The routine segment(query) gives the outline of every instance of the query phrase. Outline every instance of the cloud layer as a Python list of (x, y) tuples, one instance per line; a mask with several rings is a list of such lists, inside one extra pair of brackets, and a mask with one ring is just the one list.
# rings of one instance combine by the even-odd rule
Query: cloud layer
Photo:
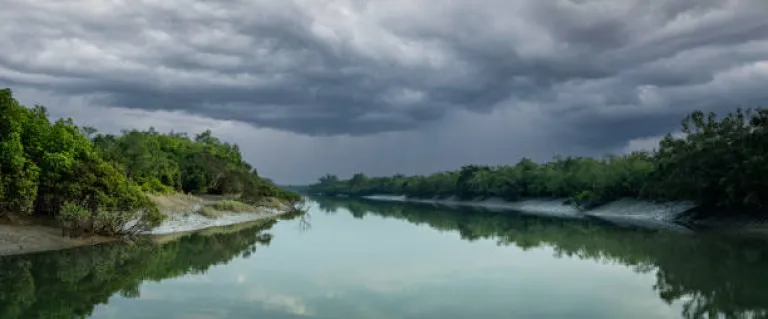
[[(90, 107), (125, 108), (246, 123), (263, 130), (328, 147), (342, 139), (342, 145), (377, 144), (369, 153), (380, 154), (383, 150), (406, 152), (397, 145), (442, 154), (464, 144), (486, 141), (485, 145), (469, 145), (480, 162), (528, 153), (597, 152), (620, 149), (632, 141), (646, 139), (675, 130), (681, 116), (694, 109), (721, 111), (763, 105), (768, 97), (768, 2), (761, 0), (671, 0), (661, 1), (561, 0), (557, 1), (513, 0), (459, 1), (455, 0), (285, 0), (166, 0), (107, 1), (97, 0), (6, 0), (0, 15), (0, 84), (29, 93), (23, 97), (35, 103), (50, 98), (61, 100), (60, 114), (71, 115), (65, 108)], [(526, 147), (528, 151), (503, 152), (500, 136), (526, 142), (506, 144)], [(86, 111), (78, 120), (96, 122)]]

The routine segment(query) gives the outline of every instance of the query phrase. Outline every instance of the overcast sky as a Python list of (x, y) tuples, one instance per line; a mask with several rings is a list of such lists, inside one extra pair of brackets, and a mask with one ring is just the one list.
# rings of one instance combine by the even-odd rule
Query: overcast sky
[(23, 105), (45, 104), (54, 117), (72, 117), (78, 124), (94, 126), (107, 133), (127, 128), (154, 128), (197, 133), (210, 127), (220, 138), (240, 144), (246, 158), (264, 175), (282, 183), (308, 183), (326, 172), (347, 176), (359, 171), (372, 175), (428, 173), (469, 164), (516, 163), (523, 155), (541, 161), (556, 155), (597, 155), (653, 146), (658, 137), (678, 129), (681, 116), (695, 109), (725, 112), (739, 107), (766, 106), (768, 86), (768, 0), (277, 0), (3, 0), (0, 15), (0, 87), (11, 87)]

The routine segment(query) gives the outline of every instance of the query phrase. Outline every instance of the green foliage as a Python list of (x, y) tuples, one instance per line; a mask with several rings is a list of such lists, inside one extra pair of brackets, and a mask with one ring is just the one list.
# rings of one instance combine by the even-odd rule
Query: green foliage
[(526, 158), (512, 166), (466, 166), (457, 171), (442, 172), (426, 176), (367, 177), (360, 172), (347, 181), (332, 175), (324, 176), (308, 189), (312, 194), (362, 196), (378, 194), (385, 195), (402, 195), (415, 198), (441, 198), (454, 197), (465, 200), (495, 197), (511, 200), (534, 197), (549, 197), (566, 198), (569, 203), (586, 209), (625, 197), (642, 198), (656, 200), (689, 200), (706, 207), (716, 207), (760, 211), (768, 207), (768, 109), (758, 109), (751, 111), (730, 113), (720, 120), (712, 113), (705, 116), (702, 112), (693, 112), (682, 121), (683, 137), (675, 138), (670, 135), (660, 142), (658, 150), (653, 153), (637, 152), (621, 156), (609, 155), (600, 159), (579, 157), (555, 157), (551, 162), (538, 164)]
[(246, 187), (240, 197), (240, 201), (244, 202), (251, 205), (258, 205), (262, 204), (264, 200), (271, 198), (279, 199), (290, 205), (294, 205), (303, 201), (302, 197), (297, 193), (279, 187), (267, 179), (263, 179), (259, 180), (254, 180), (252, 186)]
[(128, 177), (138, 182), (146, 192), (158, 193), (181, 192), (199, 194), (238, 194), (248, 202), (257, 202), (267, 197), (290, 198), (297, 195), (279, 188), (267, 180), (260, 177), (250, 164), (244, 161), (237, 145), (220, 141), (208, 130), (192, 138), (183, 133), (160, 134), (151, 128), (147, 131), (125, 131), (119, 136), (98, 133), (92, 140), (104, 157), (120, 164), (125, 170)]
[(508, 200), (516, 200), (529, 197), (563, 197), (578, 205), (588, 207), (623, 197), (635, 197), (641, 195), (641, 190), (653, 166), (650, 154), (637, 152), (623, 157), (608, 156), (600, 160), (588, 158), (557, 158), (553, 161), (545, 164), (537, 164), (525, 158), (513, 166), (465, 166), (458, 171), (442, 172), (426, 176), (417, 176), (409, 177), (401, 176), (343, 180), (325, 177), (318, 183), (310, 187), (311, 192), (335, 195), (361, 196), (379, 194), (405, 195), (416, 198), (444, 198), (453, 197), (466, 200), (496, 197)]
[(209, 206), (215, 209), (220, 211), (237, 212), (251, 212), (255, 209), (251, 206), (241, 202), (233, 200), (222, 200), (211, 204)]
[(140, 186), (141, 186), (142, 190), (148, 193), (155, 194), (167, 194), (174, 193), (175, 189), (171, 186), (163, 184), (161, 181), (155, 178), (150, 178), (143, 181)]
[(199, 214), (210, 218), (216, 218), (220, 217), (222, 213), (218, 210), (211, 206), (202, 206), (198, 212)]
[(297, 198), (297, 194), (283, 190), (258, 176), (255, 170), (242, 159), (238, 146), (222, 142), (206, 130), (192, 139), (181, 133), (160, 134), (151, 128), (147, 131), (126, 131), (120, 136), (101, 134), (95, 135), (96, 129), (88, 127), (79, 128), (69, 119), (50, 122), (45, 107), (26, 108), (15, 100), (10, 89), (1, 89), (0, 94), (0, 212), (16, 212), (41, 215), (57, 219), (67, 228), (77, 233), (89, 231), (107, 235), (122, 233), (134, 233), (160, 224), (164, 217), (145, 193), (165, 194), (175, 192), (221, 194), (242, 194), (247, 201), (257, 202), (268, 196), (289, 200)]
[(63, 227), (73, 232), (77, 233), (81, 232), (86, 225), (87, 221), (92, 217), (92, 212), (85, 208), (79, 205), (70, 202), (66, 202), (62, 207), (58, 216), (56, 217)]
[(221, 214), (225, 212), (236, 213), (257, 212), (257, 209), (253, 206), (239, 201), (233, 200), (221, 200), (209, 204), (203, 205), (198, 212), (200, 214), (207, 217), (214, 218), (221, 216)]
[(673, 199), (688, 198), (695, 199), (707, 206), (732, 207), (743, 207), (761, 209), (768, 207), (768, 132), (768, 109), (749, 110), (745, 112), (740, 109), (719, 120), (713, 113), (705, 115), (701, 112), (695, 112), (686, 117), (682, 123), (684, 136), (680, 138), (668, 136), (660, 143), (655, 171), (657, 196)]
[(40, 169), (27, 155), (22, 139), (25, 134), (25, 124), (32, 115), (32, 111), (20, 106), (12, 96), (9, 89), (0, 90), (0, 175), (2, 179), (0, 188), (4, 189), (4, 201), (3, 205), (5, 210), (12, 210), (24, 213), (32, 213), (34, 206), (34, 201), (37, 194), (37, 185)]
[[(19, 104), (13, 97), (10, 89), (2, 89), (0, 93), (0, 177), (0, 210), (42, 215), (59, 219), (65, 227), (78, 232), (91, 231), (107, 234), (115, 234), (123, 231), (122, 227), (130, 221), (134, 222), (136, 229), (154, 226), (160, 223), (162, 216), (154, 205), (144, 194), (137, 184), (126, 177), (124, 172), (114, 164), (104, 160), (94, 149), (92, 144), (70, 119), (50, 123), (45, 108), (40, 105), (30, 109)], [(116, 226), (93, 228), (96, 216), (102, 220), (111, 219), (122, 221)]]

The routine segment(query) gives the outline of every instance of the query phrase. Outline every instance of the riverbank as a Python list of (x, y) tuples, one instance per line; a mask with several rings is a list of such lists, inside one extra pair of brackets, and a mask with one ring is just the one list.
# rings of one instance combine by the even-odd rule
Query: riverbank
[(142, 234), (147, 235), (161, 235), (200, 230), (213, 227), (225, 226), (256, 221), (276, 217), (289, 211), (289, 207), (275, 199), (269, 200), (265, 206), (257, 207), (251, 207), (254, 211), (239, 211), (241, 212), (223, 210), (215, 211), (214, 215), (200, 213), (204, 207), (213, 205), (218, 202), (228, 201), (228, 198), (220, 196), (207, 196), (199, 197), (187, 195), (168, 195), (170, 196), (152, 197), (160, 209), (167, 217), (162, 224)]
[(514, 210), (522, 213), (567, 218), (604, 217), (620, 217), (640, 219), (673, 220), (676, 216), (696, 207), (692, 202), (675, 202), (661, 203), (630, 199), (622, 199), (590, 209), (581, 209), (575, 206), (566, 204), (567, 198), (533, 198), (512, 202), (497, 198), (492, 198), (481, 200), (458, 200), (454, 198), (436, 199), (415, 199), (402, 196), (380, 196), (365, 196), (364, 198), (375, 200), (400, 201), (424, 203), (447, 206), (473, 206), (494, 209)]
[[(180, 194), (173, 194), (160, 196), (153, 195), (149, 196), (158, 206), (161, 212), (167, 216), (163, 223), (149, 231), (140, 234), (144, 236), (155, 236), (194, 232), (206, 229), (260, 221), (274, 218), (289, 212), (289, 207), (278, 200), (270, 199), (264, 207), (253, 207), (254, 211), (250, 212), (236, 212), (220, 211), (215, 218), (201, 215), (200, 210), (205, 206), (228, 199), (220, 196), (206, 196), (202, 197)], [(72, 248), (100, 244), (119, 240), (118, 238), (93, 235), (80, 238), (71, 238), (67, 236), (62, 236), (62, 230), (57, 227), (16, 222), (11, 224), (0, 224), (0, 256), (31, 253)]]
[(768, 235), (768, 221), (752, 217), (760, 214), (747, 214), (735, 212), (730, 212), (719, 217), (702, 216), (695, 204), (690, 202), (655, 202), (632, 199), (622, 199), (593, 208), (584, 210), (567, 204), (565, 198), (528, 199), (515, 202), (506, 201), (494, 198), (474, 201), (464, 201), (453, 198), (439, 199), (416, 199), (399, 196), (364, 196), (363, 198), (371, 200), (420, 203), (450, 207), (466, 206), (471, 207), (480, 207), (491, 210), (507, 210), (525, 214), (570, 219), (599, 219), (623, 227), (634, 227), (681, 232), (687, 232), (707, 230), (716, 230), (722, 232), (732, 232)]
[(0, 256), (39, 252), (53, 250), (60, 250), (83, 246), (95, 245), (116, 240), (115, 238), (97, 236), (93, 236), (85, 238), (73, 238), (62, 236), (62, 231), (58, 228), (48, 226), (32, 225), (12, 225), (0, 224)]
[(571, 205), (565, 204), (566, 198), (551, 198), (529, 199), (513, 202), (495, 198), (472, 201), (457, 200), (453, 198), (437, 199), (416, 199), (403, 196), (376, 195), (361, 197), (368, 200), (418, 203), (449, 207), (478, 207), (490, 210), (503, 211), (513, 211), (519, 213), (531, 215), (569, 219), (597, 219), (622, 227), (662, 230), (683, 233), (710, 231), (743, 235), (768, 236), (768, 219), (756, 217), (767, 215), (756, 212), (728, 211), (714, 211), (702, 209), (691, 202), (656, 202), (633, 199), (622, 199), (589, 209), (583, 210)]

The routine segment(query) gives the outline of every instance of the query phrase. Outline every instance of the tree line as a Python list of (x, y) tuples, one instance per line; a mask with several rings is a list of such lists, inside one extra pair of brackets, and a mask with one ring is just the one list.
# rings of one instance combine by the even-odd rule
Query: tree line
[(124, 131), (122, 135), (96, 134), (95, 128), (79, 127), (70, 119), (49, 120), (46, 108), (39, 105), (29, 108), (22, 105), (14, 98), (11, 89), (1, 89), (0, 94), (0, 217), (10, 213), (38, 216), (57, 220), (62, 226), (107, 235), (137, 231), (161, 224), (164, 217), (146, 193), (183, 192), (197, 194), (238, 194), (243, 201), (255, 203), (266, 197), (275, 197), (291, 201), (300, 201), (297, 194), (281, 189), (268, 180), (259, 176), (256, 170), (244, 160), (237, 145), (222, 142), (207, 131), (190, 138), (184, 133), (161, 134), (152, 129), (145, 131)]
[(682, 119), (682, 136), (674, 136), (669, 134), (661, 140), (656, 150), (651, 152), (639, 151), (624, 155), (609, 155), (599, 158), (558, 156), (546, 163), (538, 163), (525, 157), (513, 165), (488, 166), (480, 165), (466, 165), (457, 170), (417, 176), (369, 177), (360, 172), (345, 181), (328, 173), (308, 188), (311, 193), (329, 195), (363, 196), (370, 195), (403, 195), (414, 198), (455, 198), (467, 200), (495, 197), (513, 201), (525, 198), (546, 197), (566, 198), (568, 203), (584, 208), (590, 208), (625, 197), (642, 199), (672, 201), (682, 200), (691, 201), (708, 208), (744, 209), (750, 211), (761, 211), (768, 207), (768, 108), (743, 110), (739, 109), (720, 118), (715, 113), (693, 112)]

